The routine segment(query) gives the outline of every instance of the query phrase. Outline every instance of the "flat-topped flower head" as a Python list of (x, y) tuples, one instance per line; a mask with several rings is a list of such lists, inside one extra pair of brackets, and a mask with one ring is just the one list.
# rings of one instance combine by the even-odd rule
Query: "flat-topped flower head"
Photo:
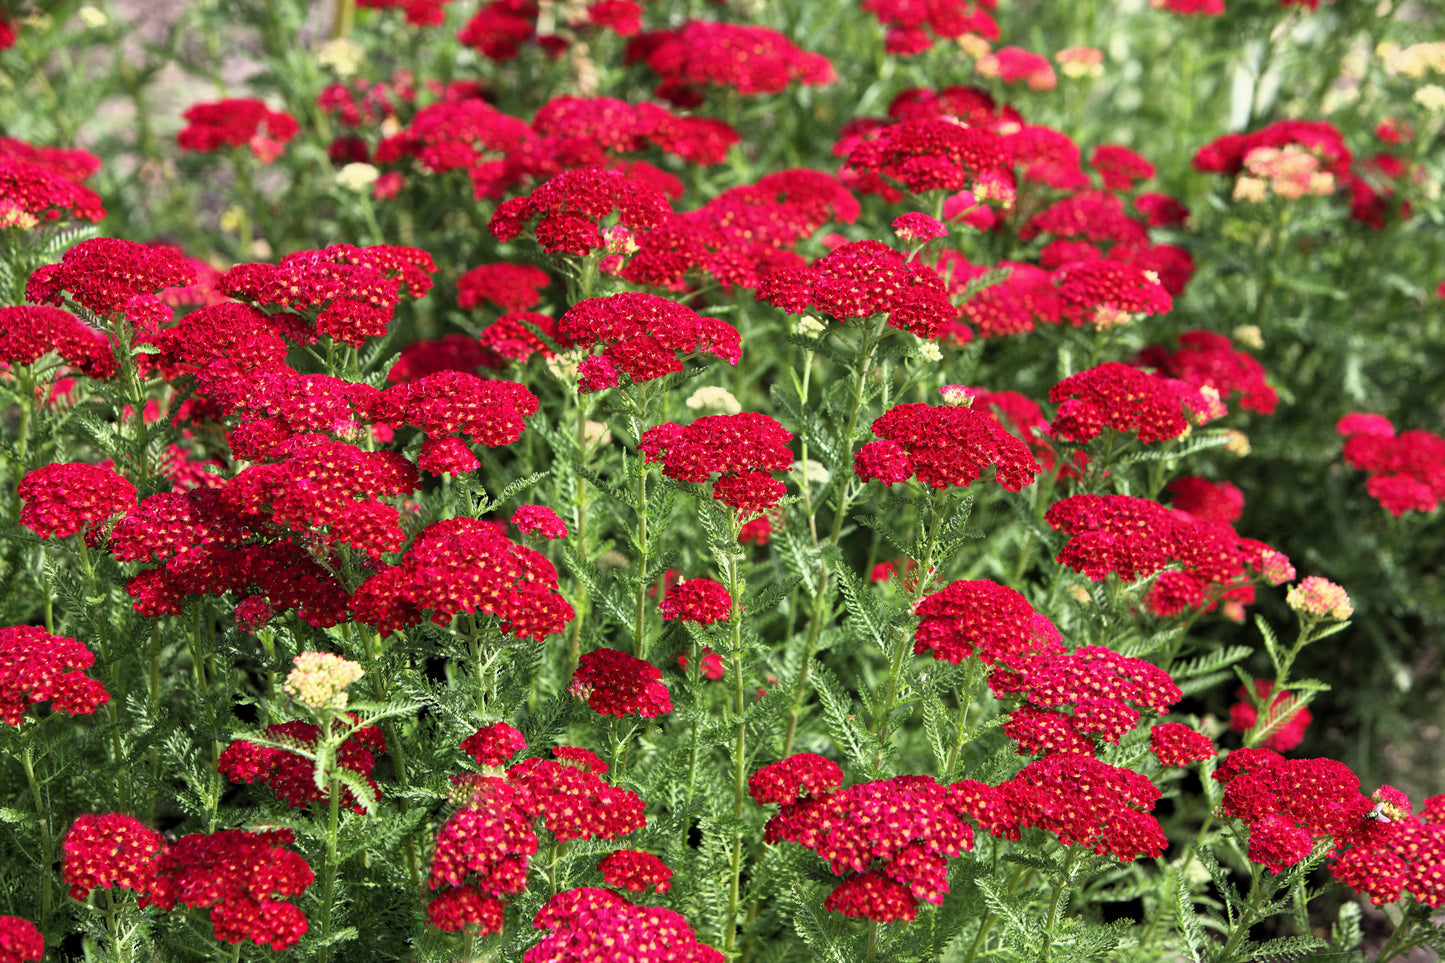
[(612, 170), (593, 168), (564, 171), (541, 185), (528, 195), (507, 200), (498, 206), (490, 222), (491, 233), (500, 241), (514, 240), (530, 225), (535, 238), (544, 251), (584, 257), (606, 246), (601, 230), (615, 213), (619, 224), (635, 232), (646, 231), (658, 226), (672, 211), (664, 192), (651, 184)]
[(287, 112), (270, 110), (264, 102), (256, 99), (241, 98), (193, 104), (182, 115), (188, 124), (177, 133), (177, 144), (183, 151), (212, 152), (224, 146), (247, 146), (263, 164), (270, 163), (280, 155), (286, 143), (299, 132), (299, 123)]
[(921, 117), (901, 121), (860, 142), (848, 153), (845, 171), (861, 177), (860, 189), (897, 201), (901, 195), (888, 182), (900, 183), (912, 194), (939, 191), (957, 192), (973, 187), (979, 180), (1006, 175), (1011, 159), (1006, 140), (991, 128), (970, 126), (946, 117)]
[(66, 218), (99, 222), (105, 215), (100, 196), (93, 190), (42, 165), (0, 154), (0, 230), (14, 229), (29, 231), (48, 223)]
[(758, 769), (749, 779), (749, 791), (754, 801), (760, 804), (777, 803), (788, 805), (798, 802), (801, 796), (823, 796), (841, 786), (843, 774), (837, 763), (815, 753), (799, 753)]
[(607, 855), (599, 862), (598, 867), (608, 885), (637, 892), (653, 891), (658, 894), (668, 892), (673, 871), (659, 858), (652, 854), (635, 850), (618, 850)]
[(1178, 382), (1150, 375), (1138, 369), (1116, 362), (1107, 362), (1065, 378), (1050, 389), (1049, 399), (1060, 407), (1049, 429), (1054, 436), (1066, 441), (1085, 443), (1098, 436), (1105, 427), (1124, 432), (1134, 432), (1141, 443), (1147, 444), (1180, 437), (1190, 428), (1189, 413), (1207, 410), (1208, 402), (1197, 391)]
[(698, 106), (707, 87), (729, 88), (744, 96), (779, 93), (795, 82), (808, 86), (832, 83), (837, 76), (827, 57), (798, 48), (782, 33), (760, 26), (690, 20), (677, 29), (640, 34), (629, 43), (626, 56), (628, 62), (643, 61), (662, 78), (655, 92), (660, 98), (685, 107)]
[(1178, 767), (1217, 756), (1218, 751), (1209, 737), (1182, 723), (1161, 723), (1153, 726), (1150, 731), (1150, 750), (1163, 766)]
[(522, 505), (511, 516), (511, 524), (524, 534), (537, 535), (550, 540), (565, 538), (569, 533), (564, 521), (555, 511), (544, 506), (534, 505)]
[(507, 723), (498, 721), (483, 727), (461, 743), (462, 751), (472, 756), (479, 765), (494, 767), (502, 766), (519, 752), (527, 749), (527, 743), (521, 732)]
[(97, 380), (111, 379), (117, 372), (113, 346), (105, 334), (89, 326), (69, 312), (47, 305), (28, 305), (11, 307), (0, 307), (0, 362), (10, 365), (31, 365), (52, 352), (67, 366)]
[(1344, 588), (1322, 577), (1308, 576), (1289, 589), (1285, 598), (1288, 605), (1303, 616), (1338, 621), (1348, 620), (1353, 614), (1353, 606)]
[(952, 405), (939, 408), (919, 403), (904, 403), (890, 409), (873, 422), (872, 430), (879, 440), (865, 444), (855, 455), (855, 471), (862, 480), (876, 479), (890, 485), (916, 476), (919, 482), (935, 488), (970, 486), (987, 466), (995, 466), (998, 484), (1011, 491), (1018, 491), (1032, 483), (1041, 469), (1025, 443), (1005, 430), (987, 409)]
[[(220, 756), (217, 769), (232, 782), (243, 783), (264, 782), (292, 808), (303, 808), (314, 802), (324, 802), (330, 799), (329, 791), (317, 787), (315, 752), (321, 733), (320, 727), (300, 721), (269, 725), (265, 731), (266, 740), (296, 747), (297, 751), (257, 745), (247, 740), (234, 741)], [(367, 812), (374, 800), (380, 798), (380, 791), (372, 775), (376, 755), (387, 750), (385, 737), (377, 725), (359, 727), (342, 742), (334, 757), (335, 764), (356, 774), (370, 787), (372, 799), (364, 803), (348, 788), (343, 788), (340, 804), (359, 814)], [(333, 729), (347, 724), (346, 716), (332, 720)]]
[(71, 898), (84, 901), (93, 889), (118, 887), (130, 889), (143, 896), (150, 894), (155, 886), (163, 840), (161, 835), (126, 813), (82, 814), (73, 823), (61, 846), (62, 880), (69, 885)]
[(65, 296), (101, 317), (124, 312), (135, 302), (156, 303), (154, 295), (168, 288), (184, 286), (195, 282), (195, 273), (179, 250), (112, 238), (95, 238), (77, 244), (67, 250), (58, 264), (45, 265), (33, 272), (26, 284), (26, 300), (31, 303), (64, 306)]
[(659, 907), (638, 907), (614, 891), (595, 888), (585, 888), (558, 893), (537, 912), (533, 925), (548, 932), (523, 957), (524, 963), (629, 963), (644, 959), (651, 963), (723, 963), (724, 956), (708, 944), (700, 943), (690, 924), (679, 913)]
[(0, 963), (39, 963), (45, 952), (43, 936), (35, 925), (28, 920), (12, 916), (0, 916)]
[(1064, 651), (1059, 631), (1045, 616), (1037, 612), (1023, 595), (1012, 589), (988, 580), (959, 580), (921, 599), (915, 611), (920, 619), (914, 638), (915, 655), (932, 650), (935, 659), (956, 663), (976, 653), (985, 664), (1020, 665), (1039, 657)]
[(665, 621), (687, 621), (705, 624), (729, 620), (733, 600), (723, 584), (707, 578), (696, 577), (679, 581), (668, 589), (659, 609)]
[(621, 717), (630, 714), (653, 717), (669, 713), (672, 708), (670, 693), (662, 682), (660, 670), (646, 661), (613, 649), (599, 649), (582, 656), (568, 688), (573, 694), (585, 699), (594, 711)]
[(20, 522), (45, 539), (52, 536), (65, 537), (89, 530), (101, 523), (136, 506), (137, 491), (134, 485), (118, 474), (113, 467), (76, 462), (48, 464), (28, 472), (18, 485), (18, 494), (24, 502), (20, 512)]
[(601, 350), (582, 361), (580, 392), (587, 393), (619, 384), (618, 373), (624, 373), (635, 383), (647, 382), (684, 369), (682, 357), (704, 353), (736, 365), (740, 357), (740, 335), (733, 326), (719, 319), (704, 316), (678, 302), (652, 294), (627, 292), (606, 297), (586, 299), (574, 305), (558, 320), (558, 331), (578, 347)]
[(345, 689), (360, 678), (364, 672), (360, 664), (330, 653), (316, 652), (304, 652), (294, 658), (294, 667), (282, 687), (282, 691), (306, 707), (318, 712), (324, 709), (345, 709), (348, 699)]
[(670, 422), (646, 430), (637, 444), (648, 462), (662, 461), (664, 475), (675, 480), (703, 484), (716, 474), (714, 498), (733, 508), (744, 520), (762, 515), (776, 507), (787, 488), (771, 476), (774, 471), (792, 471), (794, 456), (786, 446), (793, 436), (773, 418), (753, 411), (736, 414), (706, 416), (684, 427)]
[(19, 727), (30, 706), (49, 701), (55, 711), (71, 715), (88, 715), (109, 701), (109, 694), (101, 681), (85, 676), (84, 671), (94, 664), (95, 656), (84, 644), (72, 638), (53, 636), (39, 626), (21, 626), (0, 628), (0, 723)]

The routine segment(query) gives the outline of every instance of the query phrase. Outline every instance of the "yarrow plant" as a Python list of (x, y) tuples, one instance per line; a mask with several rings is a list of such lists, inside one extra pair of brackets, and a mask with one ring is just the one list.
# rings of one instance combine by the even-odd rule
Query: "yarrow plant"
[(628, 0), (340, 0), (175, 6), (2, 4), (0, 108), (0, 963), (178, 961), (672, 963), (1400, 960), (1445, 947), (1445, 797), (1439, 794), (1440, 507), (1445, 491), (1442, 398), (1445, 54), (1430, 5), (1258, 0), (1046, 5), (973, 0), (886, 0), (664, 5)]

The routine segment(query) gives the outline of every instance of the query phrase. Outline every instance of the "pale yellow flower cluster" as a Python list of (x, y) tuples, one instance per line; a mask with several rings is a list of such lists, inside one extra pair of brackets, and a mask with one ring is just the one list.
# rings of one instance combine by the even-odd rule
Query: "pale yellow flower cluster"
[(1257, 203), (1263, 202), (1271, 193), (1286, 200), (1296, 200), (1307, 195), (1324, 196), (1334, 192), (1337, 185), (1333, 173), (1321, 170), (1319, 157), (1296, 145), (1288, 145), (1284, 148), (1258, 147), (1248, 153), (1243, 162), (1248, 174), (1242, 174), (1236, 181), (1233, 195), (1234, 199)]
[(281, 689), (298, 702), (314, 710), (326, 708), (343, 709), (347, 704), (348, 698), (345, 689), (360, 678), (364, 672), (359, 664), (330, 653), (304, 652), (293, 659), (294, 667)]
[(1308, 576), (1289, 590), (1286, 597), (1287, 604), (1296, 611), (1318, 617), (1342, 621), (1349, 619), (1353, 613), (1353, 606), (1345, 590), (1339, 585), (1317, 576)]

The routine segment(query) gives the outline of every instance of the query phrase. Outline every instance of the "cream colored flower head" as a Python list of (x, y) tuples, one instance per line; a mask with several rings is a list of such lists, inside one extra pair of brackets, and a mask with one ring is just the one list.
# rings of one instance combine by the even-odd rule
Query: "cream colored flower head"
[(330, 653), (304, 652), (294, 658), (294, 667), (283, 686), (283, 691), (301, 704), (318, 711), (324, 708), (342, 709), (346, 707), (348, 699), (345, 689), (360, 678), (364, 672), (359, 664)]

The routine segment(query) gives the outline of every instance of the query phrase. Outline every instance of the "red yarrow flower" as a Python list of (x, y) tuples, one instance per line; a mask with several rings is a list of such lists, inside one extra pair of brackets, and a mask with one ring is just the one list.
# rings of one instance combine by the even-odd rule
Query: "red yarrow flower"
[(1049, 431), (1057, 438), (1078, 443), (1087, 442), (1098, 436), (1106, 426), (1122, 432), (1135, 432), (1140, 442), (1145, 444), (1181, 437), (1190, 427), (1189, 414), (1211, 411), (1210, 401), (1181, 383), (1153, 376), (1121, 363), (1107, 362), (1101, 365), (1069, 376), (1050, 389), (1049, 399), (1060, 406)]
[(599, 649), (582, 656), (568, 689), (579, 698), (585, 698), (594, 711), (619, 717), (630, 714), (653, 717), (669, 713), (672, 708), (669, 691), (661, 681), (661, 671), (649, 663), (622, 652), (609, 649)]
[(490, 230), (499, 241), (512, 241), (534, 222), (533, 235), (546, 253), (563, 253), (584, 257), (606, 245), (599, 226), (615, 213), (618, 223), (634, 231), (646, 231), (660, 224), (671, 212), (671, 207), (662, 191), (652, 185), (615, 171), (594, 168), (562, 172), (534, 190), (530, 195), (509, 199), (498, 206), (490, 222)]
[(502, 766), (519, 752), (527, 749), (527, 744), (521, 732), (508, 724), (500, 721), (483, 727), (461, 743), (462, 751), (474, 757), (479, 765), (494, 767)]
[(469, 311), (486, 302), (496, 306), (507, 313), (528, 311), (541, 301), (540, 290), (551, 282), (547, 273), (532, 265), (504, 263), (477, 266), (462, 274), (456, 282), (458, 306)]
[[(1283, 753), (1295, 748), (1301, 743), (1312, 720), (1312, 714), (1307, 706), (1293, 706), (1294, 700), (1289, 692), (1280, 692), (1270, 699), (1274, 683), (1265, 679), (1255, 679), (1253, 683), (1254, 693), (1258, 700), (1267, 704), (1266, 722), (1271, 734), (1259, 745)], [(1246, 733), (1256, 728), (1259, 722), (1259, 708), (1248, 697), (1248, 690), (1241, 685), (1236, 692), (1237, 701), (1230, 709), (1230, 729), (1235, 732)]]
[(43, 165), (0, 154), (0, 230), (15, 228), (27, 230), (65, 218), (98, 222), (105, 216), (100, 197), (95, 191)]
[(64, 306), (65, 296), (94, 313), (103, 316), (127, 312), (134, 302), (156, 306), (169, 318), (170, 312), (154, 298), (155, 294), (168, 288), (188, 285), (195, 281), (195, 273), (179, 250), (112, 238), (95, 238), (75, 245), (67, 250), (58, 264), (45, 265), (32, 273), (26, 284), (26, 300), (31, 303)]
[(956, 192), (972, 188), (980, 181), (1006, 177), (1012, 157), (1006, 139), (988, 127), (968, 126), (956, 120), (942, 117), (928, 117), (903, 120), (858, 143), (848, 154), (844, 171), (862, 175), (860, 187), (868, 192), (881, 194), (893, 202), (901, 196), (882, 179), (900, 183), (912, 194), (940, 191)]
[(714, 483), (714, 498), (734, 508), (740, 517), (751, 518), (772, 511), (786, 490), (783, 483), (772, 478), (772, 471), (792, 471), (793, 454), (786, 446), (792, 437), (774, 418), (758, 413), (744, 412), (734, 415), (707, 415), (685, 427), (669, 422), (645, 431), (638, 442), (647, 462), (663, 462), (663, 474), (678, 481), (704, 483), (714, 474), (721, 475)]
[(24, 625), (0, 628), (0, 722), (19, 727), (29, 706), (49, 701), (53, 710), (71, 715), (88, 715), (109, 701), (109, 694), (102, 683), (85, 675), (83, 671), (94, 664), (94, 654), (83, 644), (72, 638), (52, 636), (41, 627)]
[[(603, 348), (583, 362), (580, 392), (586, 393), (617, 385), (616, 369), (626, 373), (634, 384), (649, 381), (684, 370), (680, 355), (709, 354), (736, 366), (740, 357), (740, 335), (732, 325), (718, 319), (703, 316), (683, 304), (651, 294), (628, 292), (601, 298), (586, 299), (571, 307), (558, 322), (559, 333), (581, 348)], [(612, 371), (610, 378), (602, 372)]]
[(269, 163), (279, 156), (285, 144), (299, 132), (299, 124), (290, 114), (269, 109), (264, 102), (254, 99), (229, 99), (216, 102), (198, 103), (188, 108), (182, 116), (189, 123), (177, 133), (177, 145), (184, 151), (212, 152), (224, 145), (233, 146), (247, 145), (262, 163)]
[(749, 781), (749, 790), (752, 798), (759, 804), (775, 803), (789, 805), (798, 802), (801, 797), (824, 796), (841, 786), (843, 774), (837, 763), (815, 753), (799, 753), (763, 767), (753, 773)]
[(996, 479), (1003, 488), (1016, 492), (1031, 484), (1041, 469), (1026, 444), (1005, 430), (983, 407), (942, 406), (936, 407), (917, 402), (894, 406), (873, 422), (872, 431), (880, 440), (867, 443), (855, 455), (855, 471), (862, 480), (878, 479), (889, 485), (916, 476), (919, 482), (937, 488), (968, 486), (978, 479), (985, 466), (997, 466)]
[(66, 365), (98, 380), (113, 378), (117, 371), (112, 344), (106, 335), (90, 327), (70, 313), (48, 305), (0, 307), (0, 361), (8, 365), (31, 365), (52, 351)]
[(618, 850), (607, 855), (599, 862), (598, 867), (608, 885), (638, 892), (652, 891), (660, 894), (668, 891), (673, 871), (657, 856), (637, 850)]
[(524, 534), (537, 535), (550, 540), (567, 537), (568, 531), (565, 522), (551, 509), (544, 506), (532, 505), (522, 505), (511, 516), (511, 524)]
[(1337, 424), (1337, 431), (1346, 438), (1343, 455), (1346, 465), (1369, 472), (1366, 491), (1397, 518), (1409, 511), (1431, 512), (1445, 496), (1445, 438), (1419, 429), (1396, 433), (1394, 427), (1383, 416), (1351, 412)]
[[(8, 916), (0, 916), (0, 963), (29, 963), (42, 960), (44, 953), (44, 939), (38, 928), (32, 922), (18, 917)], [(6, 46), (0, 42), (0, 47)], [(1, 22), (0, 29), (4, 26)]]
[(703, 87), (727, 87), (744, 96), (779, 93), (794, 81), (806, 86), (832, 83), (837, 76), (830, 62), (822, 55), (801, 50), (779, 32), (759, 26), (693, 20), (674, 30), (640, 34), (629, 43), (626, 54), (628, 62), (643, 61), (663, 78), (656, 91), (659, 97), (688, 108), (699, 104)]
[(1253, 357), (1234, 349), (1229, 338), (1213, 332), (1195, 330), (1179, 335), (1179, 347), (1172, 352), (1161, 346), (1151, 346), (1141, 352), (1136, 363), (1153, 368), (1196, 389), (1212, 388), (1225, 400), (1237, 399), (1242, 408), (1264, 414), (1273, 414), (1278, 402), (1277, 392), (1267, 384), (1265, 369)]
[(723, 963), (723, 955), (707, 944), (699, 943), (692, 928), (679, 913), (659, 907), (638, 907), (613, 891), (593, 888), (584, 888), (558, 893), (538, 911), (533, 924), (539, 929), (551, 931), (523, 955), (523, 963), (624, 963), (645, 958), (651, 963)]
[[(325, 802), (330, 798), (327, 790), (318, 787), (317, 766), (314, 750), (322, 732), (317, 726), (299, 721), (269, 725), (264, 732), (267, 740), (295, 747), (297, 751), (258, 745), (245, 740), (234, 741), (220, 756), (217, 770), (233, 782), (248, 783), (260, 781), (268, 785), (282, 801), (294, 808), (303, 808), (314, 802)], [(376, 754), (386, 751), (385, 736), (377, 726), (364, 726), (355, 730), (338, 748), (334, 761), (336, 765), (357, 775), (371, 788), (374, 800), (380, 798), (380, 790), (372, 776)], [(349, 787), (343, 787), (340, 804), (358, 814), (365, 814), (371, 807), (358, 800)], [(319, 781), (328, 785), (329, 777), (324, 771)], [(333, 724), (338, 727), (345, 724), (338, 720)]]
[(1215, 757), (1218, 752), (1212, 741), (1205, 735), (1182, 723), (1162, 723), (1152, 727), (1150, 733), (1150, 750), (1163, 766), (1178, 767)]
[(669, 587), (659, 609), (665, 621), (687, 621), (705, 624), (729, 620), (733, 600), (723, 585), (711, 579), (696, 577), (680, 581)]
[(20, 514), (20, 522), (44, 538), (53, 536), (66, 537), (89, 529), (136, 506), (137, 489), (110, 466), (76, 463), (50, 463), (27, 473), (18, 486), (18, 494), (24, 501)]
[(1065, 651), (1057, 628), (1017, 591), (988, 580), (959, 580), (921, 599), (915, 611), (920, 620), (914, 636), (914, 652), (919, 655), (931, 650), (937, 660), (958, 663), (976, 653), (985, 664), (1020, 665), (1039, 657)]
[(119, 813), (81, 815), (73, 823), (62, 844), (62, 878), (69, 886), (72, 899), (85, 900), (93, 889), (119, 887), (130, 889), (143, 896), (150, 894), (155, 886), (163, 842), (161, 835), (145, 826), (132, 816)]

